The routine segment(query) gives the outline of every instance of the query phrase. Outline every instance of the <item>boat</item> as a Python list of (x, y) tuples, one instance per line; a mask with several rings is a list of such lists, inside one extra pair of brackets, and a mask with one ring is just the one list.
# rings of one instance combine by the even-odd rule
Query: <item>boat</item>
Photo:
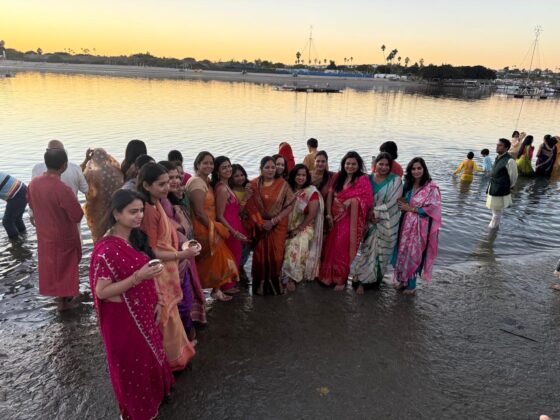
[(294, 92), (319, 93), (341, 93), (342, 90), (329, 87), (307, 86), (297, 86), (283, 85), (281, 86), (275, 86), (273, 89), (277, 91)]

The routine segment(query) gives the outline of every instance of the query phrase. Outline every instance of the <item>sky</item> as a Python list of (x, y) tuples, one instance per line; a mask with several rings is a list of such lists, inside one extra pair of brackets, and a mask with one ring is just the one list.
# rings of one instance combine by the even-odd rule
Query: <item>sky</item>
[(423, 57), (425, 64), (484, 65), (493, 68), (511, 67), (528, 68), (535, 27), (539, 24), (543, 29), (533, 67), (556, 69), (560, 67), (560, 23), (560, 0), (472, 0), (468, 2), (453, 0), (239, 0), (3, 0), (0, 4), (0, 38), (6, 42), (6, 47), (24, 51), (41, 49), (45, 52), (88, 49), (102, 55), (127, 55), (147, 51), (156, 56), (218, 60), (247, 60), (264, 59), (293, 64), (298, 50), (307, 61), (309, 55), (308, 38), (313, 27), (312, 60), (334, 60), (339, 65), (352, 56), (354, 64), (382, 64), (384, 59), (380, 46), (386, 45), (386, 53), (396, 47), (403, 61), (408, 56), (411, 64)]

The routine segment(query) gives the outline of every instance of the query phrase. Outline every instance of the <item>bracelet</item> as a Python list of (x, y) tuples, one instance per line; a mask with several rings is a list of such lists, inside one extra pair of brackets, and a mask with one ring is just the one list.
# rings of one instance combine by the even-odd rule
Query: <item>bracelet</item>
[(164, 304), (160, 301), (158, 301), (157, 304), (158, 305), (162, 307), (164, 307)]
[(179, 259), (178, 254), (178, 253), (179, 252), (175, 251), (174, 250), (175, 260), (178, 260)]
[(137, 274), (138, 272), (136, 271), (132, 276), (132, 284), (135, 286), (139, 283)]

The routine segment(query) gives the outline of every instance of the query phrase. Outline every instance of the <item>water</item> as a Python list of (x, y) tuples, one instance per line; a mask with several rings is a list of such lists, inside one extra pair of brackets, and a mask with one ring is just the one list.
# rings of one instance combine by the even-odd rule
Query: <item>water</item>
[[(423, 413), (437, 414), (437, 381), (459, 386), (446, 370), (446, 362), (453, 358), (448, 349), (463, 353), (464, 386), (472, 402), (485, 395), (477, 387), (493, 364), (480, 364), (476, 379), (468, 380), (469, 373), (486, 354), (503, 354), (511, 343), (503, 336), (495, 343), (475, 338), (479, 326), (485, 335), (496, 332), (487, 322), (493, 311), (479, 308), (500, 305), (497, 324), (505, 317), (534, 326), (542, 336), (548, 333), (550, 325), (558, 321), (558, 312), (545, 287), (536, 285), (530, 268), (542, 259), (542, 252), (560, 248), (559, 185), (542, 179), (521, 179), (513, 192), (514, 206), (507, 210), (497, 237), (489, 239), (485, 230), (491, 215), (485, 207), (486, 179), (479, 177), (467, 188), (450, 175), (469, 150), (477, 153), (485, 147), (492, 151), (499, 136), (509, 138), (519, 113), (520, 100), (479, 92), (421, 91), (405, 89), (352, 90), (333, 95), (278, 92), (263, 84), (135, 79), (87, 76), (19, 73), (16, 78), (0, 79), (0, 168), (28, 183), (32, 166), (41, 160), (47, 142), (54, 137), (63, 141), (73, 162), (80, 163), (88, 147), (103, 147), (121, 161), (127, 141), (137, 137), (145, 141), (155, 160), (165, 159), (170, 148), (182, 150), (188, 171), (198, 151), (205, 149), (244, 165), (251, 176), (256, 176), (260, 157), (275, 153), (281, 140), (291, 143), (298, 162), (304, 158), (306, 138), (315, 137), (330, 156), (333, 169), (347, 150), (358, 150), (368, 165), (382, 141), (393, 140), (399, 144), (399, 162), (404, 166), (413, 156), (422, 155), (441, 190), (444, 217), (437, 268), (465, 262), (491, 270), (475, 274), (483, 279), (500, 277), (499, 286), (479, 289), (479, 280), (455, 272), (437, 277), (421, 304), (402, 306), (389, 290), (365, 306), (345, 298), (341, 311), (350, 311), (348, 323), (360, 322), (372, 312), (389, 310), (411, 328), (397, 333), (399, 321), (388, 316), (386, 332), (391, 353), (406, 359), (413, 376), (432, 375), (434, 406)], [(21, 246), (12, 246), (0, 230), (0, 335), (0, 369), (9, 372), (13, 395), (0, 394), (0, 413), (7, 398), (12, 410), (29, 406), (26, 391), (35, 402), (28, 417), (38, 416), (48, 395), (57, 395), (65, 403), (45, 409), (50, 417), (67, 417), (74, 412), (97, 418), (115, 414), (106, 372), (97, 368), (103, 359), (87, 284), (88, 257), (91, 252), (91, 237), (83, 222), (84, 255), (81, 266), (81, 296), (85, 304), (73, 315), (58, 316), (51, 300), (37, 296), (35, 232), (29, 224), (28, 240)], [(539, 144), (544, 133), (558, 134), (559, 101), (525, 101), (518, 129), (534, 135)], [(194, 381), (210, 390), (219, 372), (204, 364), (205, 357), (216, 362), (211, 349), (230, 345), (209, 331), (203, 339), (202, 369)], [(249, 331), (255, 312), (264, 312), (263, 303), (246, 296), (241, 302), (237, 332)], [(542, 365), (551, 356), (548, 344), (525, 370), (534, 375), (533, 386), (537, 387)], [(501, 386), (521, 371), (518, 365), (509, 370), (507, 363), (494, 369)], [(392, 378), (395, 360), (388, 356), (390, 369), (383, 377), (396, 386), (406, 386), (407, 376)], [(497, 265), (500, 260), (524, 256), (526, 261), (518, 271)], [(294, 307), (304, 319), (313, 292), (305, 292)], [(190, 383), (183, 378), (183, 396), (208, 405), (202, 394), (189, 392)], [(533, 357), (534, 345), (518, 349), (516, 363)], [(232, 310), (221, 307), (214, 317), (214, 323), (225, 322)], [(447, 389), (439, 404), (449, 406), (458, 389)], [(520, 318), (519, 311), (529, 292), (534, 303)], [(420, 345), (419, 359), (407, 359), (406, 352), (416, 344)], [(69, 389), (82, 389), (85, 396), (75, 401), (68, 399)], [(510, 414), (506, 397), (497, 396), (502, 414)], [(315, 306), (309, 319), (320, 323), (318, 313), (328, 300)], [(491, 400), (476, 412), (492, 416)], [(250, 373), (263, 388), (269, 387), (257, 371)], [(239, 336), (240, 352), (254, 338)], [(540, 378), (551, 387), (560, 385), (552, 376)], [(345, 335), (345, 325), (323, 324)], [(278, 343), (278, 338), (263, 334), (264, 343)], [(466, 284), (449, 288), (450, 278)], [(521, 274), (523, 281), (502, 283)], [(309, 335), (316, 331), (312, 325), (303, 325)], [(333, 375), (344, 361), (336, 358)], [(379, 339), (365, 336), (373, 345), (379, 345)], [(39, 348), (50, 349), (45, 360)], [(557, 407), (557, 400), (540, 406)], [(559, 339), (555, 334), (547, 342), (557, 343)], [(92, 400), (104, 407), (93, 410)], [(459, 406), (449, 412), (463, 414)], [(28, 363), (32, 372), (22, 375)], [(359, 354), (359, 342), (351, 346)], [(250, 386), (251, 381), (231, 385)], [(466, 318), (472, 327), (461, 325)], [(281, 315), (284, 303), (277, 303)], [(317, 352), (324, 345), (319, 338)], [(506, 303), (512, 296), (517, 304)], [(205, 382), (208, 373), (215, 379)], [(517, 390), (508, 388), (513, 398)], [(318, 382), (311, 391), (325, 384)], [(5, 207), (0, 200), (0, 215)], [(19, 353), (26, 355), (17, 363)]]

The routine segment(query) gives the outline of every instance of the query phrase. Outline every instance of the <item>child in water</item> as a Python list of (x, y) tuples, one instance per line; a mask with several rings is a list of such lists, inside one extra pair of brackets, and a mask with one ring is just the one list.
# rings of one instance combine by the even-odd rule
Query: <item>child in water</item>
[(486, 149), (482, 149), (480, 153), (483, 158), (483, 169), (486, 176), (490, 176), (492, 171), (493, 163), (492, 158), (488, 155), (490, 154), (489, 149), (485, 148)]
[(473, 176), (473, 171), (483, 172), (472, 159), (474, 158), (474, 153), (470, 151), (467, 155), (467, 159), (464, 160), (455, 171), (452, 175), (456, 175), (463, 171), (460, 180), (463, 182), (472, 182), (474, 177)]

